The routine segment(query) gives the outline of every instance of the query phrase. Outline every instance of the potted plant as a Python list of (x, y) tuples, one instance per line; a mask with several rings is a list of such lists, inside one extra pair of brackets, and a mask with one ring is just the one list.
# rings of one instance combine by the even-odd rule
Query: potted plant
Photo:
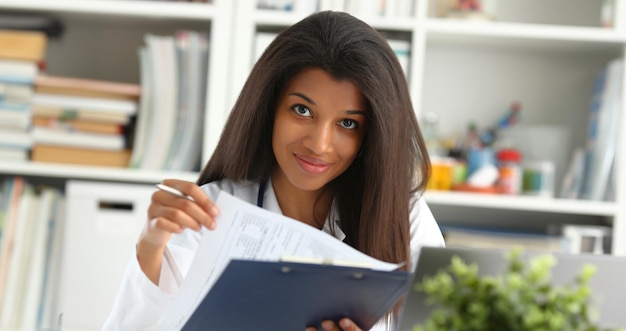
[(551, 277), (551, 270), (557, 260), (551, 255), (544, 255), (532, 258), (527, 263), (522, 257), (522, 249), (516, 248), (507, 253), (508, 267), (503, 274), (496, 276), (480, 276), (476, 265), (468, 265), (455, 255), (451, 261), (450, 265), (433, 276), (428, 276), (415, 286), (415, 290), (424, 292), (427, 297), (427, 303), (434, 306), (429, 319), (422, 324), (414, 327), (414, 331), (468, 331), (491, 330), (526, 331), (554, 331), (558, 330), (577, 331), (595, 331), (614, 330), (599, 327), (594, 322), (594, 312), (591, 307), (591, 290), (588, 284), (595, 272), (595, 267), (589, 265), (584, 267), (571, 285), (554, 286)]

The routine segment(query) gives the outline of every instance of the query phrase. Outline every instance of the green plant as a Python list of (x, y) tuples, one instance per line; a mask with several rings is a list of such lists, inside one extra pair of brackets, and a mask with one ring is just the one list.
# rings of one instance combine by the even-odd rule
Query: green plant
[(589, 265), (585, 266), (575, 278), (574, 285), (552, 286), (551, 270), (556, 262), (552, 255), (543, 255), (530, 259), (527, 266), (522, 256), (522, 249), (516, 248), (507, 253), (508, 269), (500, 276), (480, 276), (476, 264), (469, 265), (462, 261), (458, 256), (454, 256), (447, 268), (430, 277), (426, 277), (415, 286), (415, 290), (426, 292), (428, 305), (435, 305), (433, 312), (424, 324), (415, 326), (414, 331), (477, 331), (481, 330), (542, 331), (562, 330), (573, 331), (595, 331), (606, 330), (594, 324), (593, 319), (594, 312), (590, 308), (591, 290), (588, 284), (597, 269)]

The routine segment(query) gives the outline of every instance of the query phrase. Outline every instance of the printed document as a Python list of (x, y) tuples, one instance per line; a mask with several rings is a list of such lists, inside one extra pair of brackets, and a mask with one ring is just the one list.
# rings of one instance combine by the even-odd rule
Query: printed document
[(335, 263), (332, 261), (349, 261), (355, 265), (367, 265), (370, 269), (388, 271), (397, 269), (399, 265), (380, 261), (360, 252), (327, 233), (301, 222), (273, 212), (268, 211), (222, 192), (215, 203), (221, 211), (216, 220), (218, 229), (212, 231), (202, 228), (202, 237), (190, 268), (174, 300), (166, 310), (157, 330), (180, 330), (231, 260), (238, 259), (269, 261), (280, 261), (284, 257), (296, 258), (305, 261), (318, 261), (322, 263)]

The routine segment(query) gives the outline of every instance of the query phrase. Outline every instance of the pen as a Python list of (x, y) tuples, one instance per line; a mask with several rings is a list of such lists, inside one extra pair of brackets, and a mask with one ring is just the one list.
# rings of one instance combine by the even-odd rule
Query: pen
[(179, 197), (195, 202), (194, 198), (188, 195), (183, 194), (182, 192), (174, 188), (167, 186), (163, 184), (156, 184), (156, 187), (160, 190), (162, 190)]

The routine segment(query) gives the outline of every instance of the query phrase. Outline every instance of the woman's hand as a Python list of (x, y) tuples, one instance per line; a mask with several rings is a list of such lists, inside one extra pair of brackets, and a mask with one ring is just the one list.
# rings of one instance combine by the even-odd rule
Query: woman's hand
[(165, 185), (176, 189), (196, 201), (192, 201), (162, 190), (158, 190), (153, 193), (151, 199), (151, 203), (148, 209), (148, 222), (142, 233), (140, 240), (150, 244), (156, 247), (165, 247), (173, 233), (180, 233), (187, 228), (199, 231), (203, 226), (211, 230), (216, 228), (215, 218), (219, 211), (215, 205), (200, 188), (195, 183), (172, 179), (168, 179), (161, 182)]
[(161, 190), (157, 190), (152, 194), (151, 203), (148, 209), (148, 220), (141, 233), (137, 247), (137, 256), (141, 269), (154, 284), (158, 285), (163, 255), (165, 248), (173, 233), (180, 233), (186, 229), (191, 229), (198, 231), (204, 226), (211, 230), (216, 228), (215, 218), (219, 212), (215, 205), (196, 183), (172, 179), (168, 179), (161, 182), (165, 185), (178, 190), (185, 195), (191, 197), (195, 201)]
[[(342, 318), (339, 322), (339, 326), (334, 321), (326, 320), (322, 322), (322, 328), (326, 331), (362, 331), (362, 329), (356, 325), (353, 321), (347, 318)], [(317, 331), (317, 329), (313, 327), (307, 327), (305, 331)]]

